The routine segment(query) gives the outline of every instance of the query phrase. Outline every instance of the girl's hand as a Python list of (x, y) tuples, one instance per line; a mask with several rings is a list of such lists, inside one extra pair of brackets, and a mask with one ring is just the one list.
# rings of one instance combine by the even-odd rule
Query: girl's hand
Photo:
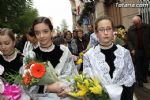
[(47, 86), (47, 92), (56, 93), (60, 93), (65, 90), (63, 88), (63, 83), (61, 82), (56, 82)]
[(57, 96), (61, 98), (62, 99), (66, 97), (67, 97), (67, 95), (66, 91), (61, 91), (63, 92), (57, 93)]
[(61, 98), (62, 99), (66, 97), (67, 97), (67, 93), (71, 91), (70, 87), (69, 86), (65, 86), (67, 87), (64, 87), (64, 89), (61, 93), (57, 93), (57, 96)]

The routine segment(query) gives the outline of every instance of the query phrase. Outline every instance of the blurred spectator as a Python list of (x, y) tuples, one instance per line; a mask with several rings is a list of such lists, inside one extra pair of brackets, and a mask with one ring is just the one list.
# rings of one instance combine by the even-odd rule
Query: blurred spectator
[(36, 49), (38, 46), (38, 41), (33, 30), (30, 29), (29, 32), (26, 33), (27, 42), (26, 40), (23, 51), (23, 55), (27, 55), (28, 52), (34, 50), (32, 49)]
[(140, 15), (136, 15), (138, 16), (134, 16), (132, 20), (133, 21), (133, 25), (128, 29), (128, 35), (127, 33), (128, 39), (128, 43), (130, 51), (131, 49), (131, 53), (135, 58), (135, 63), (136, 67), (135, 65), (136, 76), (137, 82), (139, 86), (143, 87), (143, 82), (147, 82), (147, 78), (148, 66), (149, 66), (148, 61), (150, 57), (150, 51), (149, 53), (150, 49), (150, 26), (144, 23), (142, 23), (142, 20)]
[(77, 33), (77, 37), (76, 42), (78, 50), (78, 55), (81, 51), (82, 53), (85, 49), (86, 50), (88, 43), (88, 42), (84, 34), (82, 29), (78, 29)]
[(91, 34), (94, 33), (93, 25), (89, 24), (87, 27), (88, 31), (87, 35), (88, 35), (89, 38)]
[(66, 39), (67, 45), (69, 49), (73, 55), (77, 55), (78, 51), (76, 41), (75, 43), (75, 39), (73, 39), (73, 36), (71, 32), (69, 31), (68, 31), (64, 33), (64, 38)]
[(124, 26), (123, 25), (120, 25), (116, 26), (116, 27), (115, 31), (116, 29), (116, 34), (114, 34), (115, 36), (115, 42), (114, 40), (115, 44), (118, 44), (126, 48), (127, 49), (129, 49), (127, 42), (127, 32)]
[(75, 30), (77, 29), (73, 30), (73, 38), (76, 39), (77, 37), (77, 30)]
[(59, 36), (57, 38), (56, 36), (53, 40), (53, 43), (56, 45), (62, 45), (60, 44), (67, 46), (67, 42), (63, 37)]
[(24, 34), (19, 41), (16, 42), (16, 47), (22, 54), (23, 52), (24, 46), (26, 41), (27, 41), (26, 35)]
[(96, 36), (95, 32), (90, 35), (90, 39), (87, 49), (91, 48), (92, 47), (97, 45), (98, 44), (98, 40)]

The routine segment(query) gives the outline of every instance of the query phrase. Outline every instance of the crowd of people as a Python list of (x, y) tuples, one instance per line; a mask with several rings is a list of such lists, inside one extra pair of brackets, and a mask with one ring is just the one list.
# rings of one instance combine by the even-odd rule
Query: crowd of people
[[(57, 74), (60, 81), (55, 82), (51, 84), (39, 85), (32, 86), (28, 95), (33, 98), (31, 99), (38, 100), (58, 100), (62, 99), (67, 100), (73, 99), (68, 96), (65, 90), (66, 85), (66, 77), (73, 75), (76, 75), (83, 72), (86, 75), (90, 77), (96, 76), (103, 86), (107, 91), (111, 100), (133, 100), (134, 87), (137, 85), (143, 87), (143, 83), (148, 82), (147, 78), (148, 74), (149, 61), (150, 55), (150, 27), (148, 24), (142, 23), (142, 19), (140, 15), (132, 17), (133, 24), (128, 30), (122, 25), (114, 26), (113, 22), (109, 16), (103, 16), (97, 19), (94, 26), (89, 24), (87, 27), (89, 32), (85, 33), (81, 28), (76, 29), (72, 32), (68, 30), (63, 33), (64, 34), (59, 34), (53, 37), (53, 26), (50, 20), (46, 17), (39, 17), (35, 19), (30, 30), (20, 38), (16, 41), (13, 30), (8, 28), (0, 28), (0, 64), (4, 69), (4, 73), (0, 77), (4, 82), (6, 73), (12, 73), (18, 72), (22, 73), (23, 69), (22, 68), (24, 64), (23, 60), (25, 56), (30, 56), (31, 51), (35, 54), (35, 58), (39, 60), (45, 61), (49, 61), (55, 70)], [(78, 59), (82, 51), (83, 55), (83, 63), (81, 63), (79, 68), (75, 63)], [(119, 36), (118, 33), (121, 28), (125, 31), (121, 31), (123, 35)], [(114, 98), (115, 93), (119, 94), (118, 98)]]

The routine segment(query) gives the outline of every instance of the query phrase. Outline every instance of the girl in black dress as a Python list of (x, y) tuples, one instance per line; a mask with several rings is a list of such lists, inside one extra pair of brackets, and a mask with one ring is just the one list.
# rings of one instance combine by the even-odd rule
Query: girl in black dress
[(14, 34), (12, 30), (7, 28), (3, 28), (2, 30), (1, 28), (0, 37), (0, 50), (2, 53), (0, 56), (0, 65), (2, 65), (3, 66), (5, 70), (4, 69), (4, 73), (2, 77), (5, 78), (5, 77), (7, 73), (14, 74), (17, 72), (19, 72), (20, 68), (23, 64), (22, 59), (23, 61), (23, 57), (21, 53), (17, 51), (17, 49), (15, 47), (15, 38)]
[[(45, 61), (49, 61), (54, 69), (55, 69), (56, 74), (57, 74), (60, 81), (50, 84), (46, 85), (48, 84), (37, 86), (38, 87), (34, 89), (37, 90), (38, 90), (38, 92), (33, 94), (33, 96), (31, 92), (31, 94), (34, 100), (58, 100), (62, 99), (59, 97), (65, 97), (64, 84), (66, 84), (66, 77), (71, 76), (69, 75), (75, 74), (77, 70), (76, 69), (72, 58), (71, 53), (67, 47), (63, 45), (57, 46), (59, 45), (54, 45), (52, 41), (53, 29), (53, 27), (50, 20), (48, 18), (44, 17), (40, 17), (36, 19), (35, 20), (33, 23), (32, 28), (35, 34), (37, 39), (38, 39), (39, 44), (38, 48), (34, 49), (33, 52), (38, 60), (45, 62)], [(65, 98), (65, 100), (69, 100), (69, 98)]]
[(109, 17), (103, 16), (99, 18), (98, 18), (95, 24), (96, 35), (99, 40), (99, 44), (91, 48), (84, 54), (83, 63), (83, 70), (84, 74), (86, 74), (92, 77), (93, 76), (98, 77), (98, 78), (103, 86), (104, 87), (105, 87), (109, 95), (111, 100), (133, 100), (133, 94), (135, 79), (135, 73), (133, 64), (129, 50), (128, 50), (123, 47), (119, 45), (115, 45), (113, 42), (114, 37), (113, 30), (113, 24), (112, 20)]

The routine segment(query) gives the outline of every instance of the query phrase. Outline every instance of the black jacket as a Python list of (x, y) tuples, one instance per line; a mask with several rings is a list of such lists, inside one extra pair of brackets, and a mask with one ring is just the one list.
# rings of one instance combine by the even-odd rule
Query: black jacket
[[(142, 41), (143, 42), (141, 42), (143, 46), (143, 49), (146, 55), (146, 57), (149, 57), (150, 59), (150, 51), (149, 53), (150, 49), (150, 25), (143, 23), (142, 23), (141, 27), (142, 37), (141, 35)], [(133, 24), (128, 30), (127, 37), (128, 37), (128, 41), (129, 49), (132, 50), (134, 49), (135, 51), (138, 50), (138, 42), (137, 37), (136, 28)]]

